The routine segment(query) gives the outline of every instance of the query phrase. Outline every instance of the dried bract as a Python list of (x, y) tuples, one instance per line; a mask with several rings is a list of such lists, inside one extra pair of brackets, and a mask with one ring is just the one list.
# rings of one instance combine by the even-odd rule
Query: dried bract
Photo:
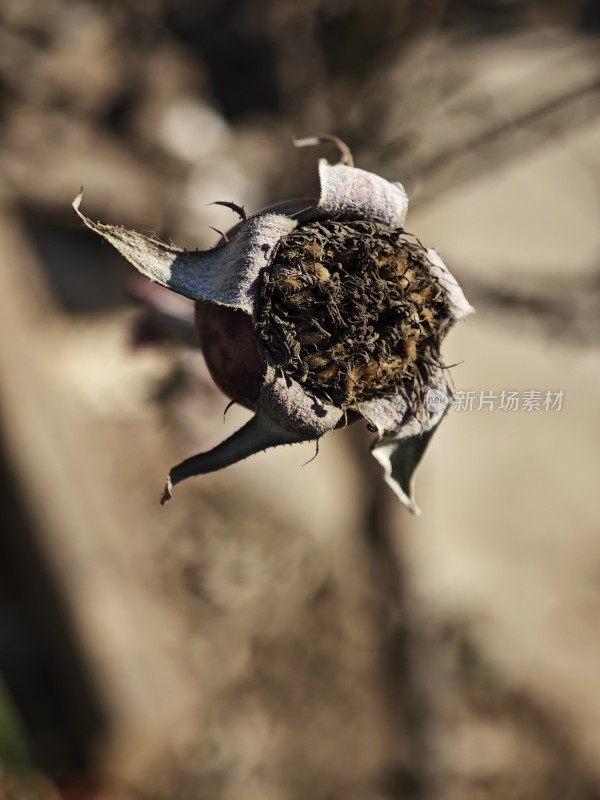
[(234, 398), (256, 411), (250, 422), (210, 452), (196, 455), (171, 470), (162, 501), (169, 500), (173, 486), (190, 476), (217, 470), (259, 451), (277, 445), (317, 439), (360, 414), (378, 434), (371, 451), (384, 468), (386, 480), (409, 509), (418, 512), (412, 497), (412, 475), (451, 398), (440, 353), (441, 343), (452, 324), (473, 310), (436, 251), (426, 248), (403, 228), (409, 199), (401, 185), (353, 167), (348, 148), (332, 136), (296, 142), (300, 145), (329, 141), (338, 145), (342, 162), (332, 165), (323, 159), (319, 164), (321, 191), (319, 199), (286, 201), (243, 220), (211, 251), (185, 251), (122, 228), (92, 222), (79, 211), (80, 196), (73, 205), (86, 225), (111, 243), (143, 274), (178, 293), (196, 300), (198, 331), (209, 367), (218, 384)]

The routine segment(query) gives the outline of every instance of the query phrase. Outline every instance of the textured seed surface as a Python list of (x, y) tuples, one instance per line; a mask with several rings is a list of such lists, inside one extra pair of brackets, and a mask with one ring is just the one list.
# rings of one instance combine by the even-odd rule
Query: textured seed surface
[(285, 372), (318, 397), (341, 407), (382, 396), (403, 394), (414, 411), (422, 405), (432, 370), (440, 365), (440, 343), (451, 322), (451, 312), (447, 294), (429, 269), (425, 250), (414, 238), (404, 232), (374, 222), (329, 220), (301, 225), (280, 242), (263, 277), (256, 327), (260, 343)]

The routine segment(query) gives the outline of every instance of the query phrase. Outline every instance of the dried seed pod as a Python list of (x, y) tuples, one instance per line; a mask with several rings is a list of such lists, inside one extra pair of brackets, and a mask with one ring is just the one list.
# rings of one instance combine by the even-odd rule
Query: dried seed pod
[(319, 162), (321, 189), (319, 200), (289, 200), (248, 217), (237, 205), (227, 204), (243, 218), (213, 251), (185, 251), (125, 229), (93, 222), (79, 212), (80, 195), (73, 204), (84, 223), (116, 247), (141, 273), (196, 302), (196, 320), (201, 345), (214, 380), (228, 395), (256, 412), (241, 430), (209, 452), (194, 456), (171, 470), (161, 502), (169, 500), (173, 486), (188, 477), (220, 469), (261, 450), (283, 444), (319, 439), (327, 432), (361, 415), (378, 434), (371, 451), (384, 468), (386, 480), (409, 509), (418, 512), (412, 496), (412, 475), (451, 398), (440, 355), (441, 342), (454, 322), (473, 312), (457, 283), (435, 250), (427, 249), (403, 228), (409, 200), (402, 186), (354, 167), (347, 147), (333, 136), (295, 142), (301, 146), (327, 141), (338, 145), (341, 163)]

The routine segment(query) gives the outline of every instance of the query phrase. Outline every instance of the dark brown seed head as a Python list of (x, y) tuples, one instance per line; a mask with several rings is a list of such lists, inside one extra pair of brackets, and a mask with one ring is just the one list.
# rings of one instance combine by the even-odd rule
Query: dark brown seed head
[(414, 411), (422, 407), (432, 370), (440, 365), (440, 344), (453, 318), (447, 293), (432, 273), (425, 249), (410, 235), (375, 222), (328, 220), (303, 224), (281, 240), (264, 275), (255, 323), (260, 344), (285, 373), (319, 398), (342, 408), (378, 397), (403, 394)]

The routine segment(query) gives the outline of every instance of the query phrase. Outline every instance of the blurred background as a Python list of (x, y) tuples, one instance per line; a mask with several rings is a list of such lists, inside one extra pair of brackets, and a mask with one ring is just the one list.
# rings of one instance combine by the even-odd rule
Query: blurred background
[[(0, 18), (0, 798), (22, 799), (399, 800), (589, 800), (600, 797), (600, 421), (600, 3), (596, 0), (229, 0), (2, 0)], [(422, 516), (415, 519), (400, 509), (367, 451), (371, 435), (360, 424), (324, 438), (317, 459), (311, 445), (279, 449), (183, 485), (165, 509), (157, 501), (169, 466), (220, 441), (248, 417), (237, 407), (221, 422), (226, 400), (212, 384), (200, 353), (168, 342), (146, 289), (120, 257), (83, 228), (69, 205), (83, 183), (88, 216), (154, 233), (185, 247), (209, 247), (237, 218), (214, 200), (234, 201), (252, 212), (271, 202), (317, 192), (316, 159), (332, 150), (294, 150), (289, 138), (333, 132), (348, 143), (359, 166), (405, 184), (412, 200), (406, 228), (441, 252), (478, 312), (450, 335), (445, 352), (457, 391), (472, 392), (473, 408), (451, 413), (433, 442), (416, 481)], [(561, 408), (503, 411), (501, 392), (563, 392)]]

